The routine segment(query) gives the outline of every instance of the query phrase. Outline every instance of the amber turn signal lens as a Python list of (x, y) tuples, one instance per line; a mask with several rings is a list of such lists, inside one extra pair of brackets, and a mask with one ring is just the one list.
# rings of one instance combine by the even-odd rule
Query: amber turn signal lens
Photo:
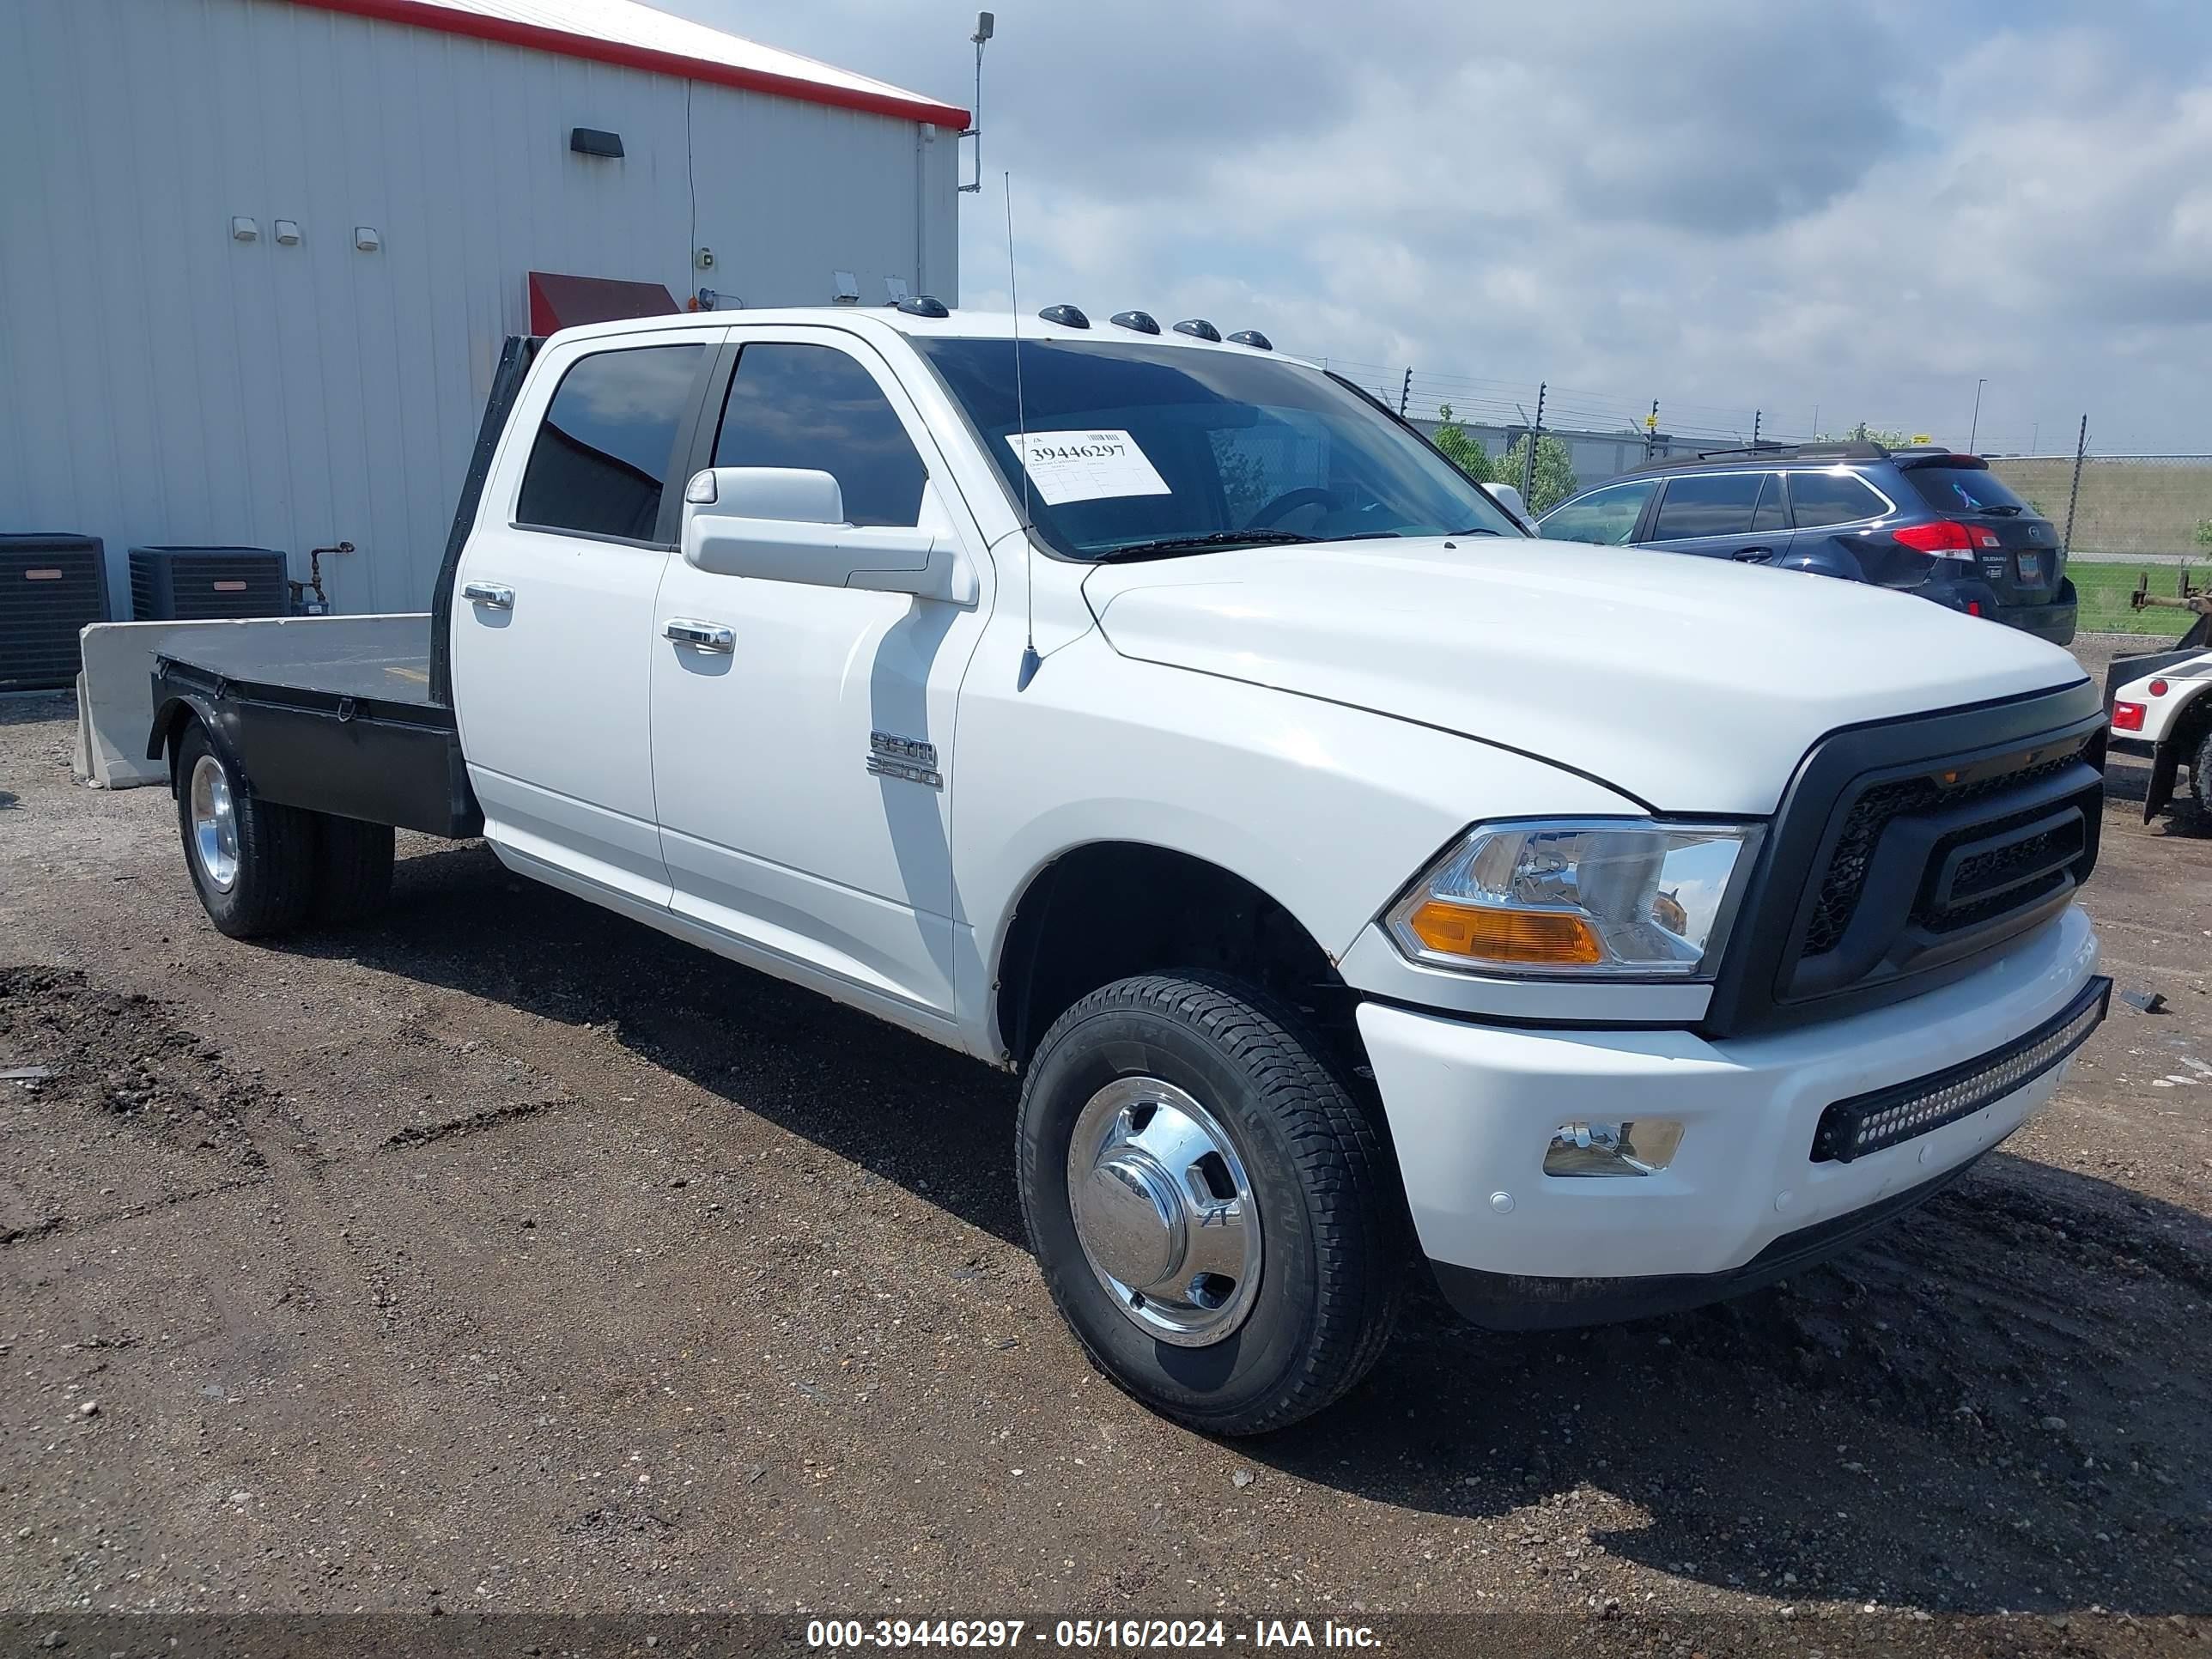
[(1432, 952), (1481, 961), (1533, 964), (1587, 965), (1603, 962), (1603, 951), (1592, 926), (1581, 917), (1554, 912), (1520, 910), (1491, 906), (1463, 906), (1431, 899), (1418, 906), (1406, 920), (1406, 927)]

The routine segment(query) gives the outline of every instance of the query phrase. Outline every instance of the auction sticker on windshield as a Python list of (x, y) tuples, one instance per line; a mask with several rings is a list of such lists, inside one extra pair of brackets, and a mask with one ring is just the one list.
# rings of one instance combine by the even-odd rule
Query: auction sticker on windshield
[(1034, 489), (1048, 504), (1173, 493), (1127, 430), (1046, 431), (1007, 435), (1006, 441), (1024, 464)]

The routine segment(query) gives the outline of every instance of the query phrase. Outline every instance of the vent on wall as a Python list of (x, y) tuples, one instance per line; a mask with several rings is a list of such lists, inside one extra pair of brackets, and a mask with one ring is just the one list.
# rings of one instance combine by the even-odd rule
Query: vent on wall
[(613, 159), (623, 159), (625, 153), (621, 136), (616, 132), (584, 127), (572, 128), (569, 142), (569, 149), (576, 154)]
[(133, 617), (139, 620), (195, 620), (276, 617), (289, 613), (287, 556), (280, 550), (235, 546), (156, 546), (131, 548), (129, 554)]
[(80, 629), (86, 625), (107, 620), (106, 578), (101, 541), (96, 538), (65, 533), (0, 534), (0, 692), (53, 688), (70, 685), (81, 669)]

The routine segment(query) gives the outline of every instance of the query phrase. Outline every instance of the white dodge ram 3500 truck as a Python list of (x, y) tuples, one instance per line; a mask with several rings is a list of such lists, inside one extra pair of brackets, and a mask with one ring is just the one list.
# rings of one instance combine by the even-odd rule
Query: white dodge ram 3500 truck
[(918, 299), (896, 310), (715, 313), (594, 325), (508, 345), (459, 507), (432, 624), (223, 630), (159, 662), (149, 756), (168, 755), (191, 877), (217, 926), (242, 937), (365, 910), (389, 888), (392, 825), (486, 838), (507, 867), (1020, 1073), (1019, 1195), (1039, 1265), (1061, 1311), (1101, 1367), (1158, 1411), (1224, 1434), (1284, 1425), (1340, 1396), (1375, 1359), (1423, 1257), (1448, 1300), (1483, 1324), (1556, 1326), (1684, 1306), (1773, 1279), (1927, 1197), (2040, 1107), (2106, 1006), (2094, 933), (2073, 899), (2098, 849), (2103, 701), (2065, 652), (1897, 593), (1753, 568), (1534, 538), (1388, 409), (1339, 377), (1200, 322), (968, 316)]

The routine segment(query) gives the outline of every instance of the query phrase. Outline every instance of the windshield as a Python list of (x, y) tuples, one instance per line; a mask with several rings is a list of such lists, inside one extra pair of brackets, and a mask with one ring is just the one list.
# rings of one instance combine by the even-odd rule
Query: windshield
[[(1159, 556), (1225, 547), (1374, 537), (1524, 533), (1456, 468), (1358, 394), (1311, 368), (1262, 356), (1134, 342), (1073, 343), (1023, 341), (1020, 350), (1030, 511), (1038, 532), (1054, 550), (1078, 559)], [(1012, 340), (925, 337), (913, 341), (967, 415), (1016, 501), (1024, 494)]]

